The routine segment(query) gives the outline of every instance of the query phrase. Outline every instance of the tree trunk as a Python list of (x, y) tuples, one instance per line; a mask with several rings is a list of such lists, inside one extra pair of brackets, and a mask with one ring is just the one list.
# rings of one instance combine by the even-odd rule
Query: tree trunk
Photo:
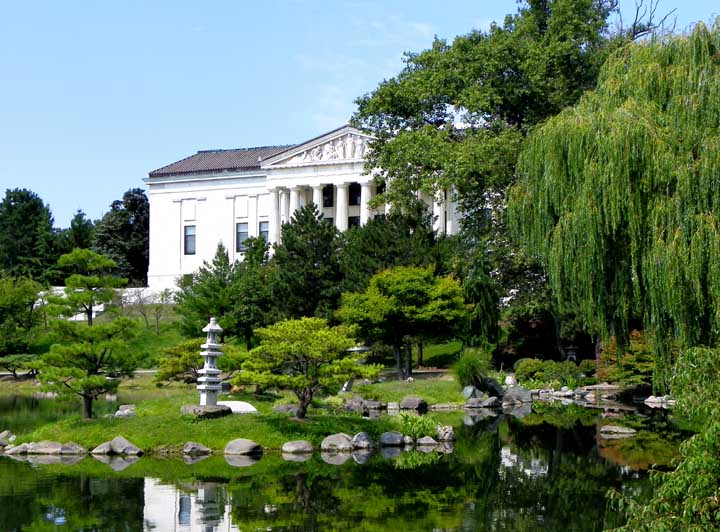
[(84, 419), (88, 420), (92, 419), (93, 409), (93, 397), (88, 395), (83, 395), (83, 411)]
[(306, 415), (308, 406), (309, 406), (312, 397), (309, 397), (305, 394), (303, 394), (299, 401), (299, 405), (296, 417), (300, 419), (304, 419)]
[(417, 343), (418, 355), (418, 363), (417, 361), (418, 366), (423, 366), (424, 363), (423, 358), (423, 350), (424, 346), (422, 341), (421, 341)]
[(160, 318), (156, 318), (155, 321), (155, 329), (156, 335), (159, 335), (160, 331)]
[(412, 342), (408, 342), (405, 346), (405, 379), (409, 378), (412, 374)]
[(403, 380), (403, 372), (401, 358), (401, 354), (400, 352), (401, 346), (394, 344), (393, 347), (393, 353), (395, 360), (396, 364), (397, 374), (398, 380)]
[(86, 312), (88, 326), (92, 326), (93, 318), (93, 313), (92, 304), (89, 309)]

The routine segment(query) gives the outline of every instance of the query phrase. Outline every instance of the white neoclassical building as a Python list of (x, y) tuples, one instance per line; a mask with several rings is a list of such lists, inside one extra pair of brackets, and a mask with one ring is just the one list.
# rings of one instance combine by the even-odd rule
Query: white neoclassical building
[[(150, 215), (150, 250), (148, 284), (151, 289), (173, 288), (179, 276), (196, 271), (203, 261), (211, 260), (219, 243), (223, 242), (233, 260), (242, 259), (245, 238), (263, 235), (271, 244), (280, 241), (280, 224), (289, 222), (294, 211), (310, 202), (316, 204), (326, 219), (340, 230), (363, 224), (373, 216), (385, 213), (373, 211), (367, 203), (378, 193), (372, 177), (364, 172), (365, 155), (370, 137), (349, 126), (344, 126), (297, 145), (202, 151), (149, 173), (145, 181), (149, 189)], [(432, 203), (436, 230), (441, 233), (455, 234), (458, 228), (457, 214), (453, 203), (441, 195)]]

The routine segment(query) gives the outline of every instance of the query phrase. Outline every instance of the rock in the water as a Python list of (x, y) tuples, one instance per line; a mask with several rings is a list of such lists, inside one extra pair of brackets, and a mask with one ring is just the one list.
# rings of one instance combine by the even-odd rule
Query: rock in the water
[(257, 409), (249, 403), (242, 401), (222, 401), (218, 402), (218, 406), (226, 406), (230, 408), (233, 414), (238, 414), (257, 413)]
[(404, 435), (402, 439), (402, 445), (405, 447), (411, 447), (415, 445), (415, 441), (414, 440), (411, 436), (405, 435)]
[(321, 454), (321, 459), (326, 463), (333, 465), (342, 465), (348, 461), (352, 457), (351, 453), (347, 452), (332, 452), (323, 451)]
[(210, 419), (222, 417), (233, 414), (230, 407), (223, 405), (212, 406), (190, 405), (183, 405), (181, 408), (181, 414), (193, 416), (198, 419)]
[(88, 451), (82, 446), (74, 442), (69, 442), (62, 445), (60, 453), (62, 455), (85, 455)]
[(480, 390), (485, 392), (492, 396), (499, 397), (503, 397), (505, 392), (503, 388), (497, 380), (491, 377), (485, 377), (481, 379), (479, 387)]
[(5, 450), (5, 454), (10, 455), (23, 455), (27, 454), (28, 448), (28, 443), (23, 443), (16, 446), (11, 447)]
[(289, 414), (291, 416), (296, 416), (299, 410), (299, 405), (289, 404), (284, 404), (282, 405), (278, 405), (273, 408), (273, 412), (285, 414)]
[(261, 454), (241, 455), (226, 454), (224, 457), (227, 464), (236, 467), (250, 467), (258, 463), (262, 456)]
[(261, 446), (255, 442), (247, 439), (240, 438), (230, 441), (226, 446), (224, 452), (227, 455), (257, 455), (262, 454), (263, 450)]
[(288, 454), (307, 454), (313, 452), (313, 446), (309, 441), (301, 440), (291, 441), (285, 443), (282, 447), (282, 452)]
[(353, 449), (370, 449), (374, 447), (374, 444), (368, 433), (364, 432), (355, 434), (351, 440)]
[(532, 403), (532, 396), (529, 390), (519, 386), (509, 388), (505, 394), (502, 398), (503, 405), (527, 403)]
[(114, 417), (118, 417), (122, 418), (133, 417), (136, 415), (135, 408), (136, 410), (136, 405), (132, 404), (122, 405), (118, 408), (117, 412), (115, 412)]
[(599, 431), (602, 438), (609, 439), (617, 439), (628, 438), (632, 437), (636, 434), (636, 430), (631, 428), (615, 425), (605, 425), (601, 426)]
[(462, 394), (465, 399), (476, 398), (480, 396), (481, 395), (479, 391), (476, 387), (472, 386), (465, 386), (462, 391)]
[(466, 402), (464, 406), (464, 408), (469, 409), (481, 408), (481, 406), (485, 400), (481, 398), (477, 397), (472, 397), (474, 398), (469, 398)]
[(403, 446), (403, 435), (399, 432), (395, 431), (391, 431), (382, 433), (380, 437), (380, 445), (384, 447)]
[(33, 442), (29, 444), (27, 450), (27, 454), (40, 455), (60, 455), (62, 448), (62, 444), (57, 442), (47, 441), (36, 442), (38, 443)]
[(501, 402), (499, 398), (494, 396), (486, 399), (480, 404), (481, 408), (495, 408), (500, 406)]
[(348, 434), (340, 433), (328, 436), (321, 442), (321, 450), (323, 451), (338, 452), (351, 451), (353, 447), (352, 440)]
[(437, 431), (438, 436), (438, 440), (441, 442), (456, 441), (456, 436), (454, 430), (452, 426), (438, 426)]
[(15, 440), (15, 436), (10, 430), (6, 430), (0, 433), (0, 448), (10, 446)]
[(420, 413), (426, 413), (428, 410), (428, 406), (427, 402), (423, 399), (419, 397), (413, 396), (408, 396), (403, 398), (399, 405), (400, 409), (405, 410), (414, 410)]
[(103, 455), (109, 455), (114, 454), (111, 447), (110, 442), (104, 442), (99, 445), (92, 450), (90, 454), (99, 456)]
[(284, 452), (280, 454), (285, 461), (298, 462), (305, 462), (311, 459), (312, 457), (311, 453), (288, 453)]
[(119, 436), (109, 442), (113, 454), (120, 455), (139, 456), (144, 454), (143, 450), (133, 444), (123, 437)]
[(420, 447), (433, 447), (437, 445), (438, 443), (436, 440), (429, 436), (424, 436), (426, 437), (422, 437), (417, 440), (417, 446)]
[(389, 402), (387, 405), (388, 412), (389, 411), (397, 411), (401, 408), (400, 407), (399, 403), (395, 402)]
[(211, 449), (199, 443), (195, 442), (186, 442), (183, 447), (182, 453), (186, 455), (207, 455), (211, 453)]
[(368, 410), (384, 410), (387, 408), (387, 404), (382, 401), (378, 401), (368, 400), (364, 402), (365, 406)]

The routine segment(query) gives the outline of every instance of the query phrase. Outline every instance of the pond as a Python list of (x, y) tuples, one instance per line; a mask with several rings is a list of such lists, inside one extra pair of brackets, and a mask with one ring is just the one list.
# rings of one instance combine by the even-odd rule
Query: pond
[(611, 416), (587, 409), (535, 403), (534, 412), (520, 418), (503, 415), (475, 420), (467, 418), (455, 428), (459, 437), (451, 454), (405, 452), (396, 457), (372, 456), (363, 464), (348, 456), (342, 465), (327, 464), (317, 452), (306, 462), (285, 461), (279, 454), (266, 453), (260, 461), (248, 467), (232, 467), (219, 455), (189, 465), (179, 458), (164, 459), (145, 457), (115, 469), (89, 456), (74, 464), (33, 463), (0, 456), (0, 531), (212, 531), (265, 530), (288, 531), (431, 531), (598, 531), (621, 524), (620, 517), (607, 505), (608, 489), (643, 498), (651, 494), (646, 470), (650, 464), (669, 465), (682, 437), (662, 411), (649, 417), (631, 416), (624, 420), (639, 430), (634, 439), (602, 440), (598, 427)]

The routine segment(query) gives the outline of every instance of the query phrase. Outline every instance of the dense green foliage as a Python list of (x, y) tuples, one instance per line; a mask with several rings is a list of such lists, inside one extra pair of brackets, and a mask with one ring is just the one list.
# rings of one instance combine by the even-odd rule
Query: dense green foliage
[(11, 360), (7, 357), (15, 355), (24, 355), (28, 353), (36, 335), (36, 327), (39, 323), (41, 310), (37, 305), (40, 289), (40, 284), (26, 278), (0, 277), (0, 366), (14, 373), (18, 362), (17, 357)]
[(519, 384), (529, 388), (543, 388), (548, 387), (556, 389), (566, 386), (572, 389), (577, 387), (596, 383), (597, 381), (594, 376), (596, 368), (595, 362), (591, 360), (584, 360), (577, 364), (571, 361), (559, 362), (550, 360), (526, 359), (520, 359), (515, 367), (515, 376)]
[(303, 207), (293, 214), (291, 223), (282, 225), (280, 244), (275, 246), (274, 263), (277, 268), (277, 276), (274, 293), (278, 310), (282, 317), (295, 319), (305, 316), (314, 316), (330, 319), (339, 302), (343, 277), (340, 264), (340, 236), (334, 225), (326, 222), (312, 203)]
[(49, 268), (54, 264), (56, 257), (53, 253), (53, 245), (52, 228), (53, 220), (49, 207), (45, 205), (38, 195), (26, 189), (7, 189), (0, 205), (0, 271), (15, 277), (26, 276), (39, 281), (45, 280)]
[(379, 367), (360, 365), (361, 353), (348, 351), (355, 343), (344, 328), (328, 326), (325, 320), (318, 318), (302, 318), (298, 320), (285, 320), (257, 331), (261, 344), (250, 352), (234, 382), (241, 384), (255, 384), (263, 387), (292, 390), (299, 402), (297, 417), (303, 418), (315, 394), (321, 391), (337, 392), (344, 382), (357, 378), (372, 378), (378, 373)]
[(113, 298), (115, 289), (122, 287), (127, 284), (127, 279), (118, 277), (110, 273), (116, 266), (115, 262), (108, 257), (87, 249), (74, 249), (73, 251), (60, 257), (57, 264), (58, 268), (71, 274), (65, 280), (64, 297), (49, 297), (50, 301), (61, 316), (68, 317), (81, 313), (86, 315), (87, 325), (92, 325), (94, 316), (94, 309), (97, 305), (109, 303)]
[[(342, 295), (342, 305), (336, 314), (343, 322), (357, 326), (360, 337), (368, 343), (378, 342), (392, 346), (399, 380), (407, 377), (411, 374), (411, 357), (413, 339), (451, 336), (460, 329), (468, 314), (468, 308), (465, 304), (462, 289), (459, 282), (451, 276), (435, 277), (429, 269), (406, 267), (398, 267), (373, 275), (367, 290), (361, 293), (347, 293)], [(404, 361), (401, 356), (403, 347), (405, 352)]]
[(117, 274), (128, 279), (133, 286), (143, 286), (147, 284), (147, 275), (149, 260), (149, 202), (143, 189), (131, 189), (124, 193), (122, 200), (116, 200), (110, 205), (110, 209), (94, 227), (93, 244), (93, 249), (98, 252), (107, 255), (117, 263)]
[(531, 136), (521, 158), (520, 171), (525, 177), (513, 191), (510, 212), (516, 228), (532, 252), (545, 263), (560, 307), (578, 312), (590, 327), (600, 331), (606, 339), (616, 335), (621, 351), (628, 338), (630, 317), (647, 317), (645, 324), (654, 334), (657, 359), (654, 387), (665, 391), (669, 385), (672, 341), (677, 341), (681, 347), (716, 344), (720, 327), (720, 273), (720, 235), (717, 230), (720, 207), (716, 177), (720, 171), (720, 146), (716, 134), (720, 125), (720, 65), (717, 61), (720, 32), (700, 25), (689, 36), (629, 46), (616, 53), (604, 66), (597, 91), (586, 96), (580, 104), (549, 120)]
[(57, 342), (52, 345), (49, 353), (43, 356), (40, 377), (46, 388), (59, 393), (79, 395), (83, 400), (83, 413), (85, 418), (90, 419), (93, 414), (93, 403), (98, 397), (116, 390), (119, 383), (117, 376), (130, 375), (135, 368), (135, 359), (122, 349), (133, 333), (135, 323), (128, 318), (120, 317), (108, 323), (90, 325), (58, 319), (53, 324)]

